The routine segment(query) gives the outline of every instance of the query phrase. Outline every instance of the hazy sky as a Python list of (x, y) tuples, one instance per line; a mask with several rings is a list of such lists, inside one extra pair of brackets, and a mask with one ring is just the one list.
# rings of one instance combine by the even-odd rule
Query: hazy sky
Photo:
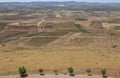
[(86, 2), (120, 2), (120, 0), (0, 0), (0, 2), (25, 2), (38, 1), (73, 1)]

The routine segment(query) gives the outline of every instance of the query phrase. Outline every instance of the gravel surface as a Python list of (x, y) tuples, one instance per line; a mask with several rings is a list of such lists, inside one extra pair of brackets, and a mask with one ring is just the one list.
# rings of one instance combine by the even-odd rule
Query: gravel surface
[[(27, 77), (25, 78), (102, 78), (102, 76), (95, 75), (91, 76), (81, 75), (72, 76), (66, 75), (56, 75), (48, 74), (50, 75), (41, 76), (38, 74), (34, 75), (30, 75)], [(21, 78), (17, 75), (13, 75), (15, 76), (0, 76), (0, 78)], [(110, 78), (114, 78), (112, 77), (107, 77)]]

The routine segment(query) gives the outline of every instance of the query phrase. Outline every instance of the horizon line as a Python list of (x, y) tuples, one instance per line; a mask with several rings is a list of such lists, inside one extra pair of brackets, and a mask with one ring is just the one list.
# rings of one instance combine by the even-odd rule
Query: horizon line
[(56, 2), (60, 2), (58, 3), (66, 2), (70, 2), (83, 3), (120, 3), (120, 2), (96, 2), (84, 1), (6, 1), (4, 2), (0, 2), (1, 3), (26, 3), (39, 2), (51, 2), (49, 3)]

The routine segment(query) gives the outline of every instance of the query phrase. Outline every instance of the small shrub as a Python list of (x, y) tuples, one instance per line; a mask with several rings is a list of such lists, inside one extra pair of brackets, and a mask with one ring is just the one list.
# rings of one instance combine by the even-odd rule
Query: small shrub
[(39, 69), (40, 75), (44, 75), (44, 72), (43, 74), (44, 70), (43, 69)]
[(101, 72), (102, 76), (104, 77), (106, 74), (106, 69), (102, 69)]
[(88, 77), (89, 76), (93, 75), (91, 73), (91, 69), (89, 67), (86, 71), (88, 73)]
[(70, 68), (69, 66), (68, 71), (70, 74), (70, 76), (75, 76), (74, 71), (74, 70), (71, 66)]
[(6, 44), (2, 44), (2, 47), (6, 46), (4, 45)]
[(117, 46), (118, 45), (113, 45), (113, 48), (116, 48)]
[(21, 76), (22, 77), (26, 77), (27, 75), (27, 71), (25, 67), (24, 66), (19, 68), (19, 72)]
[(54, 70), (55, 75), (58, 75), (58, 71), (56, 70)]
[(19, 68), (19, 73), (21, 74), (25, 74), (26, 72), (26, 68), (24, 66)]
[(116, 34), (113, 33), (110, 34), (111, 36)]
[(73, 73), (74, 71), (72, 67), (69, 67), (68, 69), (69, 73)]

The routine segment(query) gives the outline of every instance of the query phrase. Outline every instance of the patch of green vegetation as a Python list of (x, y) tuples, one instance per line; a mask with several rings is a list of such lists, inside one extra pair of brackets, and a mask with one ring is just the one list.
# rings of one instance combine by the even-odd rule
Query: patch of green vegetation
[(56, 28), (58, 32), (69, 32), (67, 33), (72, 32), (79, 32), (77, 28), (75, 27), (74, 23), (59, 23), (61, 24), (56, 24)]
[(29, 37), (36, 36), (41, 34), (41, 36), (44, 36), (42, 34), (45, 32), (41, 32), (39, 33), (33, 33), (25, 36), (25, 37)]
[(24, 32), (12, 32), (6, 36), (0, 38), (0, 43), (3, 42), (5, 43), (13, 40), (16, 40), (18, 38), (14, 39), (10, 39), (8, 38), (17, 37), (23, 36), (28, 33)]
[(69, 32), (64, 32), (60, 31), (62, 32), (43, 32), (30, 34), (25, 37), (39, 36), (62, 36), (68, 33)]
[(27, 43), (29, 45), (36, 46), (40, 47), (38, 46), (44, 46), (55, 40), (59, 38), (60, 37), (38, 37), (30, 39)]
[(25, 67), (24, 66), (19, 68), (19, 73), (21, 74), (25, 74), (27, 72)]
[(59, 23), (55, 24), (55, 26), (57, 30), (62, 29), (60, 30), (65, 29), (75, 29), (75, 27), (73, 22), (68, 22), (70, 23)]
[(62, 36), (68, 33), (69, 32), (47, 32), (47, 34), (46, 32), (47, 36)]
[(81, 18), (77, 18), (74, 20), (79, 21), (87, 21), (89, 19)]
[(81, 32), (85, 33), (89, 33), (89, 32), (82, 28), (80, 24), (75, 24), (76, 28)]
[(0, 31), (4, 29), (5, 26), (0, 25)]
[(75, 76), (74, 71), (75, 70), (71, 67), (69, 67), (68, 70), (70, 76)]
[(39, 68), (41, 69), (39, 69), (40, 75), (46, 75), (42, 72), (44, 72), (44, 69)]
[(105, 76), (107, 71), (105, 70), (107, 69), (102, 69), (101, 72), (102, 75)]
[(72, 30), (67, 30), (67, 32), (80, 32), (76, 29), (70, 29)]
[(88, 77), (89, 76), (93, 75), (91, 73), (91, 69), (89, 67), (86, 71), (88, 73)]
[(5, 39), (14, 37), (18, 37), (22, 35), (26, 34), (26, 32), (15, 32), (13, 33), (12, 33), (8, 35), (1, 38), (1, 39)]
[(76, 29), (60, 29), (62, 30), (58, 30), (53, 32), (43, 32), (30, 34), (25, 37), (33, 37), (33, 38), (29, 40), (26, 44), (29, 45), (36, 46), (40, 47), (38, 46), (44, 46), (57, 39), (61, 37), (62, 36), (63, 36), (68, 33), (71, 32), (78, 32), (78, 30)]
[(28, 33), (26, 32), (16, 32), (11, 34), (7, 36), (6, 37), (6, 38), (11, 37), (17, 37), (22, 36)]
[(21, 68), (20, 66), (19, 71), (21, 78), (24, 78), (28, 76), (27, 74), (27, 70), (24, 66), (22, 67)]

